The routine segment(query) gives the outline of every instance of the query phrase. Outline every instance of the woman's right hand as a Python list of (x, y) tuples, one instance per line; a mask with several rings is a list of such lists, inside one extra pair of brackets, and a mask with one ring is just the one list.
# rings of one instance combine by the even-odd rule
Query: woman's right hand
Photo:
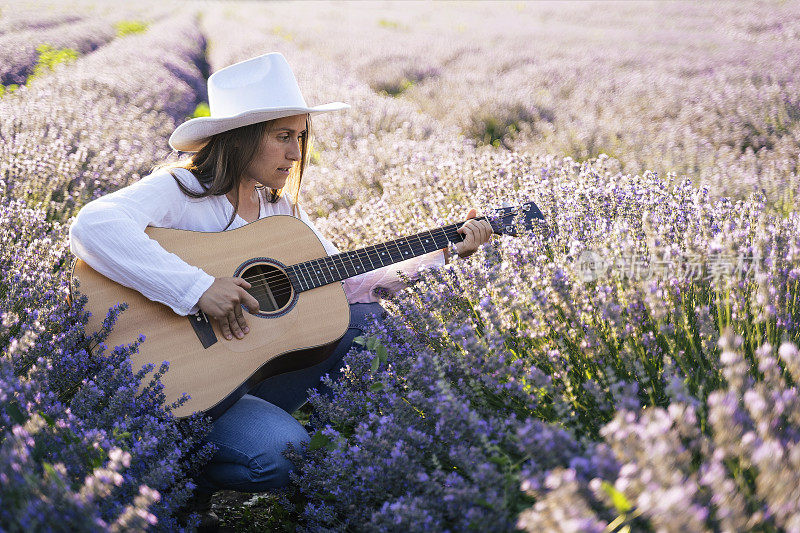
[(231, 340), (233, 335), (240, 339), (250, 331), (243, 314), (241, 304), (245, 305), (251, 313), (259, 312), (259, 305), (257, 300), (245, 290), (252, 286), (242, 278), (234, 277), (226, 278), (216, 278), (210, 287), (203, 293), (198, 302), (199, 308), (207, 315), (218, 321), (222, 332), (226, 339)]

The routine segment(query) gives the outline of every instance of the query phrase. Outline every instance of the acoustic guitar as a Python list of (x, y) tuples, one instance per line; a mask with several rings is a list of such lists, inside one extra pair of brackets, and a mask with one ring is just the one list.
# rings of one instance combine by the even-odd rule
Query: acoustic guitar
[[(106, 342), (108, 346), (127, 344), (143, 333), (145, 340), (131, 358), (134, 372), (149, 362), (157, 369), (165, 359), (171, 366), (161, 379), (168, 405), (187, 393), (191, 399), (172, 411), (177, 418), (185, 417), (198, 410), (215, 419), (258, 383), (270, 376), (312, 366), (328, 357), (349, 326), (349, 307), (341, 282), (347, 278), (446, 247), (449, 242), (462, 242), (464, 237), (456, 231), (463, 223), (457, 223), (356, 250), (328, 256), (316, 235), (303, 221), (291, 216), (277, 215), (263, 218), (236, 229), (222, 232), (204, 232), (148, 227), (145, 232), (164, 248), (215, 277), (242, 277), (252, 285), (248, 291), (259, 301), (260, 311), (247, 316), (250, 332), (241, 339), (225, 340), (216, 322), (201, 311), (194, 315), (180, 316), (166, 305), (149, 300), (138, 292), (106, 278), (78, 258), (73, 266), (70, 290), (84, 293), (88, 299), (86, 310), (92, 313), (85, 330), (97, 331), (110, 308), (124, 301), (129, 307), (121, 313)], [(515, 235), (545, 221), (542, 213), (532, 201), (521, 206), (500, 208), (487, 217), (495, 233)]]

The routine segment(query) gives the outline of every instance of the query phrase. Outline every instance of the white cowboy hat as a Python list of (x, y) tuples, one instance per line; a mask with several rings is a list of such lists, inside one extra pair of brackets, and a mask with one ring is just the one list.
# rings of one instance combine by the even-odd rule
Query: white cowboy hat
[(273, 52), (249, 59), (224, 68), (212, 74), (208, 80), (208, 93), (210, 116), (191, 119), (178, 126), (169, 139), (170, 146), (176, 150), (188, 152), (198, 151), (213, 135), (240, 127), (264, 121), (298, 114), (330, 112), (349, 108), (348, 104), (336, 102), (310, 107), (306, 103), (301, 93), (295, 77), (282, 53)]

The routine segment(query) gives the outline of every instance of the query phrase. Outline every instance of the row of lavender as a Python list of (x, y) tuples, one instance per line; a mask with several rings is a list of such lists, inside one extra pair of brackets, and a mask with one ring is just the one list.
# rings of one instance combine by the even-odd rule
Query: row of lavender
[(33, 3), (16, 1), (5, 1), (0, 4), (0, 35), (25, 30), (43, 29), (52, 28), (60, 25), (78, 22), (87, 16), (81, 12), (86, 9), (80, 9), (74, 4), (68, 4), (57, 2), (46, 3), (42, 2)]
[[(200, 419), (178, 425), (163, 404), (158, 375), (145, 377), (147, 369), (131, 369), (129, 355), (136, 345), (89, 350), (101, 344), (120, 309), (110, 313), (103, 331), (88, 334), (83, 330), (86, 319), (81, 300), (69, 302), (67, 278), (71, 261), (67, 243), (67, 218), (87, 200), (135, 179), (169, 154), (165, 135), (204, 98), (204, 40), (196, 26), (196, 13), (187, 12), (153, 25), (149, 32), (119, 39), (0, 99), (1, 130), (0, 231), (0, 350), (0, 525), (7, 531), (52, 530), (64, 525), (79, 531), (125, 531), (150, 529), (179, 530), (175, 515), (194, 489), (186, 479), (211, 452), (196, 444), (206, 428)], [(139, 382), (150, 379), (148, 386), (139, 394)]]
[(23, 199), (31, 205), (41, 202), (48, 210), (48, 217), (65, 221), (85, 202), (137, 179), (170, 153), (166, 140), (175, 123), (191, 113), (198, 102), (206, 99), (204, 77), (200, 69), (204, 67), (204, 41), (191, 15), (177, 15), (152, 26), (146, 34), (121, 38), (52, 74), (38, 78), (13, 94), (0, 99), (0, 114), (7, 118), (0, 127), (4, 142), (0, 148), (0, 189), (5, 197)]
[[(282, 504), (295, 506), (295, 520), (310, 530), (549, 530), (600, 531), (626, 527), (669, 531), (767, 529), (793, 531), (800, 518), (795, 492), (800, 410), (797, 398), (800, 253), (800, 215), (771, 215), (771, 200), (758, 194), (737, 202), (714, 198), (737, 190), (696, 188), (688, 182), (670, 184), (650, 171), (634, 177), (620, 172), (622, 162), (604, 156), (581, 165), (570, 160), (475, 147), (457, 136), (457, 130), (415, 110), (411, 102), (377, 94), (328, 51), (350, 46), (348, 39), (321, 42), (269, 22), (280, 19), (281, 6), (269, 5), (260, 19), (252, 13), (215, 11), (207, 31), (214, 45), (210, 61), (215, 68), (271, 49), (283, 52), (293, 66), (310, 103), (341, 99), (354, 105), (350, 112), (315, 122), (319, 152), (301, 200), (319, 225), (345, 250), (463, 218), (466, 206), (484, 207), (535, 199), (546, 214), (549, 230), (517, 239), (499, 239), (472, 258), (428, 274), (411, 289), (385, 303), (392, 316), (365, 339), (366, 350), (349, 354), (345, 379), (335, 386), (335, 399), (316, 398), (311, 451), (301, 460), (294, 495)], [(345, 27), (370, 8), (317, 12), (298, 18), (316, 31)], [(420, 65), (429, 54), (419, 54), (408, 61)], [(381, 32), (395, 29), (384, 18)], [(471, 75), (454, 69), (452, 79)], [(320, 21), (333, 16), (332, 27)]]
[(42, 57), (46, 52), (67, 51), (75, 55), (87, 54), (108, 43), (117, 36), (124, 33), (124, 23), (138, 21), (144, 26), (165, 15), (164, 10), (144, 10), (137, 5), (126, 9), (108, 9), (95, 13), (86, 13), (86, 19), (76, 21), (69, 18), (62, 24), (51, 26), (29, 28), (0, 35), (0, 85), (23, 85), (32, 75), (38, 75), (42, 69)]
[[(716, 194), (746, 197), (757, 188), (765, 188), (771, 205), (790, 210), (799, 184), (797, 154), (800, 149), (798, 84), (800, 19), (797, 3), (744, 5), (727, 2), (722, 9), (707, 5), (686, 6), (672, 3), (621, 3), (601, 7), (593, 3), (527, 3), (479, 4), (455, 10), (420, 3), (400, 8), (377, 6), (338, 10), (314, 5), (273, 5), (265, 16), (265, 26), (294, 45), (331, 61), (377, 90), (405, 99), (444, 123), (454, 125), (470, 139), (535, 153), (568, 155), (580, 161), (605, 153), (619, 160), (625, 172), (640, 173), (646, 169), (687, 175)], [(291, 19), (298, 22), (290, 28), (275, 21)]]

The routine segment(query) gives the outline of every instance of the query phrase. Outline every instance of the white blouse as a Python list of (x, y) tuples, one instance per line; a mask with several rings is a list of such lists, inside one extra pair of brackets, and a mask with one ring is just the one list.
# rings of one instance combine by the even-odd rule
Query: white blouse
[[(182, 192), (167, 169), (148, 175), (137, 182), (86, 204), (79, 212), (69, 231), (71, 252), (108, 278), (138, 291), (148, 298), (169, 305), (178, 315), (196, 313), (198, 300), (215, 279), (200, 268), (188, 264), (176, 255), (164, 249), (143, 231), (149, 226), (208, 232), (221, 232), (230, 219), (234, 209), (225, 195), (193, 199)], [(350, 303), (377, 302), (376, 288), (395, 292), (405, 286), (398, 276), (398, 270), (412, 278), (422, 266), (444, 265), (444, 254), (439, 250), (346, 279), (343, 287)], [(275, 215), (292, 215), (292, 202), (283, 195), (275, 204), (261, 201), (259, 218)], [(299, 219), (308, 224), (318, 237), (329, 255), (340, 253), (336, 246), (321, 234), (298, 205)], [(201, 186), (190, 171), (179, 167), (172, 170), (189, 190), (200, 192)], [(227, 230), (235, 229), (248, 223), (237, 214)]]

